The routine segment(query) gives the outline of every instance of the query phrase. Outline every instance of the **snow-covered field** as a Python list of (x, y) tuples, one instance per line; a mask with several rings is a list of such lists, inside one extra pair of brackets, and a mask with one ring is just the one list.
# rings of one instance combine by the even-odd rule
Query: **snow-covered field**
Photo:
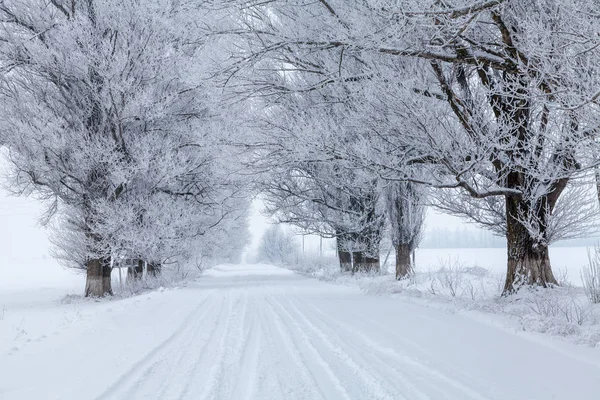
[[(205, 276), (185, 287), (164, 289), (129, 298), (98, 301), (69, 297), (60, 301), (60, 290), (80, 289), (70, 283), (56, 289), (21, 290), (22, 297), (2, 290), (0, 304), (5, 304), (5, 311), (0, 313), (0, 399), (322, 399), (566, 399), (599, 399), (600, 349), (573, 345), (547, 337), (511, 330), (470, 313), (458, 313), (382, 296), (366, 295), (356, 288), (326, 283), (276, 267), (264, 265), (223, 265), (206, 272)], [(77, 276), (72, 283), (82, 284)]]
[[(465, 249), (458, 248), (454, 249), (418, 249), (416, 255), (417, 268), (422, 271), (434, 270), (445, 264), (461, 264), (467, 266), (477, 266), (485, 268), (494, 274), (504, 275), (506, 271), (507, 254), (505, 248), (469, 248)], [(554, 273), (560, 278), (565, 278), (574, 285), (581, 286), (581, 270), (588, 262), (588, 248), (584, 247), (550, 247), (550, 255)], [(390, 264), (394, 262), (393, 253), (388, 262)]]

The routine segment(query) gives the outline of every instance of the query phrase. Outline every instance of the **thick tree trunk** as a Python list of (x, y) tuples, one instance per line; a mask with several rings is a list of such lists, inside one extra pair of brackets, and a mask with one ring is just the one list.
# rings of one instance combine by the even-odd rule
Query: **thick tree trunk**
[(111, 295), (113, 294), (111, 282), (111, 274), (112, 270), (110, 266), (110, 259), (89, 259), (87, 265), (87, 273), (86, 280), (85, 297), (102, 297), (106, 295)]
[[(507, 197), (506, 201), (507, 221), (507, 274), (504, 288), (503, 295), (508, 295), (514, 293), (521, 287), (525, 285), (547, 287), (558, 284), (552, 272), (547, 245), (531, 237), (530, 233), (516, 217), (525, 206), (519, 199), (511, 197)], [(541, 229), (545, 229), (545, 218), (542, 212), (538, 215), (541, 221)], [(542, 237), (546, 233), (542, 231)]]
[(413, 267), (411, 258), (412, 252), (410, 244), (398, 244), (395, 246), (396, 254), (396, 279), (400, 280), (408, 278), (413, 272)]
[(147, 265), (147, 275), (150, 277), (156, 278), (160, 276), (162, 269), (162, 265), (159, 263), (152, 262), (148, 262)]

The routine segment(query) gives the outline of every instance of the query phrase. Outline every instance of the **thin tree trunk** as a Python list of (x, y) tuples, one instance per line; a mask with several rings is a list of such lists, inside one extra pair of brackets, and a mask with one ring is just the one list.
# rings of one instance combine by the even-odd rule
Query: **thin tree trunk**
[[(507, 197), (506, 201), (507, 221), (507, 274), (504, 288), (503, 295), (508, 295), (516, 292), (520, 287), (525, 285), (547, 287), (559, 284), (553, 274), (549, 257), (548, 246), (533, 238), (528, 231), (516, 217), (525, 206), (519, 199), (511, 197)], [(543, 212), (539, 212), (539, 216), (544, 227), (544, 217)]]
[(142, 260), (130, 260), (130, 262), (132, 261), (135, 263), (133, 266), (129, 266), (127, 270), (127, 283), (131, 283), (138, 282), (142, 279), (143, 273), (143, 262)]
[(360, 251), (354, 251), (356, 252), (352, 252), (352, 272), (354, 273), (359, 272), (363, 272), (365, 269), (365, 262), (366, 258), (364, 253)]
[(395, 249), (394, 248), (393, 244), (388, 250), (388, 251), (384, 260), (382, 266), (386, 271), (387, 273), (388, 267), (388, 260), (391, 253), (392, 249)]
[(85, 297), (103, 297), (106, 295), (112, 295), (111, 274), (110, 259), (101, 259), (97, 258), (88, 260), (87, 265), (86, 285), (85, 292)]
[(354, 273), (359, 272), (380, 272), (380, 262), (379, 257), (373, 257), (366, 254), (365, 252), (358, 251), (352, 253), (353, 257), (353, 266), (352, 270)]
[(102, 267), (103, 285), (103, 292), (106, 294), (113, 295), (112, 284), (111, 276), (112, 270), (109, 257), (105, 259), (101, 260)]
[(340, 268), (342, 272), (348, 272), (352, 271), (352, 254), (348, 251), (348, 247), (349, 243), (346, 237), (338, 232), (338, 235), (336, 239), (338, 257), (340, 264)]
[(352, 271), (352, 254), (349, 252), (338, 249), (338, 257), (340, 264), (340, 268), (342, 272), (348, 272)]
[(413, 267), (411, 259), (411, 253), (412, 253), (410, 244), (402, 243), (404, 244), (398, 244), (395, 246), (396, 252), (396, 279), (399, 280), (408, 278), (413, 272)]
[(380, 260), (379, 256), (373, 257), (366, 255), (365, 258), (364, 264), (364, 268), (365, 272), (371, 272), (376, 273), (380, 272)]
[(137, 266), (135, 266), (134, 271), (134, 277), (137, 279), (135, 280), (140, 280), (143, 276), (144, 263), (141, 259), (137, 261)]
[(595, 167), (595, 175), (596, 185), (597, 197), (600, 204), (600, 167), (596, 166), (598, 167)]
[(162, 268), (162, 264), (153, 262), (148, 262), (147, 265), (147, 275), (150, 277), (156, 278), (160, 276)]

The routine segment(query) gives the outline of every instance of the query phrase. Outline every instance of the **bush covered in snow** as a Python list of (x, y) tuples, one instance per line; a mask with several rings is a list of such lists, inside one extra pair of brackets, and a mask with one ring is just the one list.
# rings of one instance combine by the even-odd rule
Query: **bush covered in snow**
[(298, 256), (298, 246), (296, 238), (294, 234), (288, 231), (284, 231), (280, 225), (273, 225), (265, 231), (261, 239), (257, 254), (257, 261), (273, 264), (293, 265), (296, 261)]

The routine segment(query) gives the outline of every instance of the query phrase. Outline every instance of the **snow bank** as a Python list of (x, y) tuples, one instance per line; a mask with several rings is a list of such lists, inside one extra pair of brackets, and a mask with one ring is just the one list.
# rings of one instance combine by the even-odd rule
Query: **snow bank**
[(449, 312), (458, 312), (502, 326), (513, 331), (537, 332), (559, 337), (574, 343), (594, 347), (600, 347), (600, 304), (590, 304), (582, 287), (575, 286), (568, 282), (566, 274), (558, 273), (561, 287), (550, 289), (525, 289), (513, 296), (501, 297), (504, 281), (504, 275), (479, 266), (468, 266), (452, 260), (439, 262), (438, 268), (425, 271), (418, 271), (409, 279), (397, 282), (390, 270), (380, 274), (342, 274), (335, 260), (329, 260), (328, 265), (304, 263), (293, 267), (296, 271), (325, 281), (359, 288), (365, 293), (381, 296), (391, 296), (400, 300), (445, 309)]

